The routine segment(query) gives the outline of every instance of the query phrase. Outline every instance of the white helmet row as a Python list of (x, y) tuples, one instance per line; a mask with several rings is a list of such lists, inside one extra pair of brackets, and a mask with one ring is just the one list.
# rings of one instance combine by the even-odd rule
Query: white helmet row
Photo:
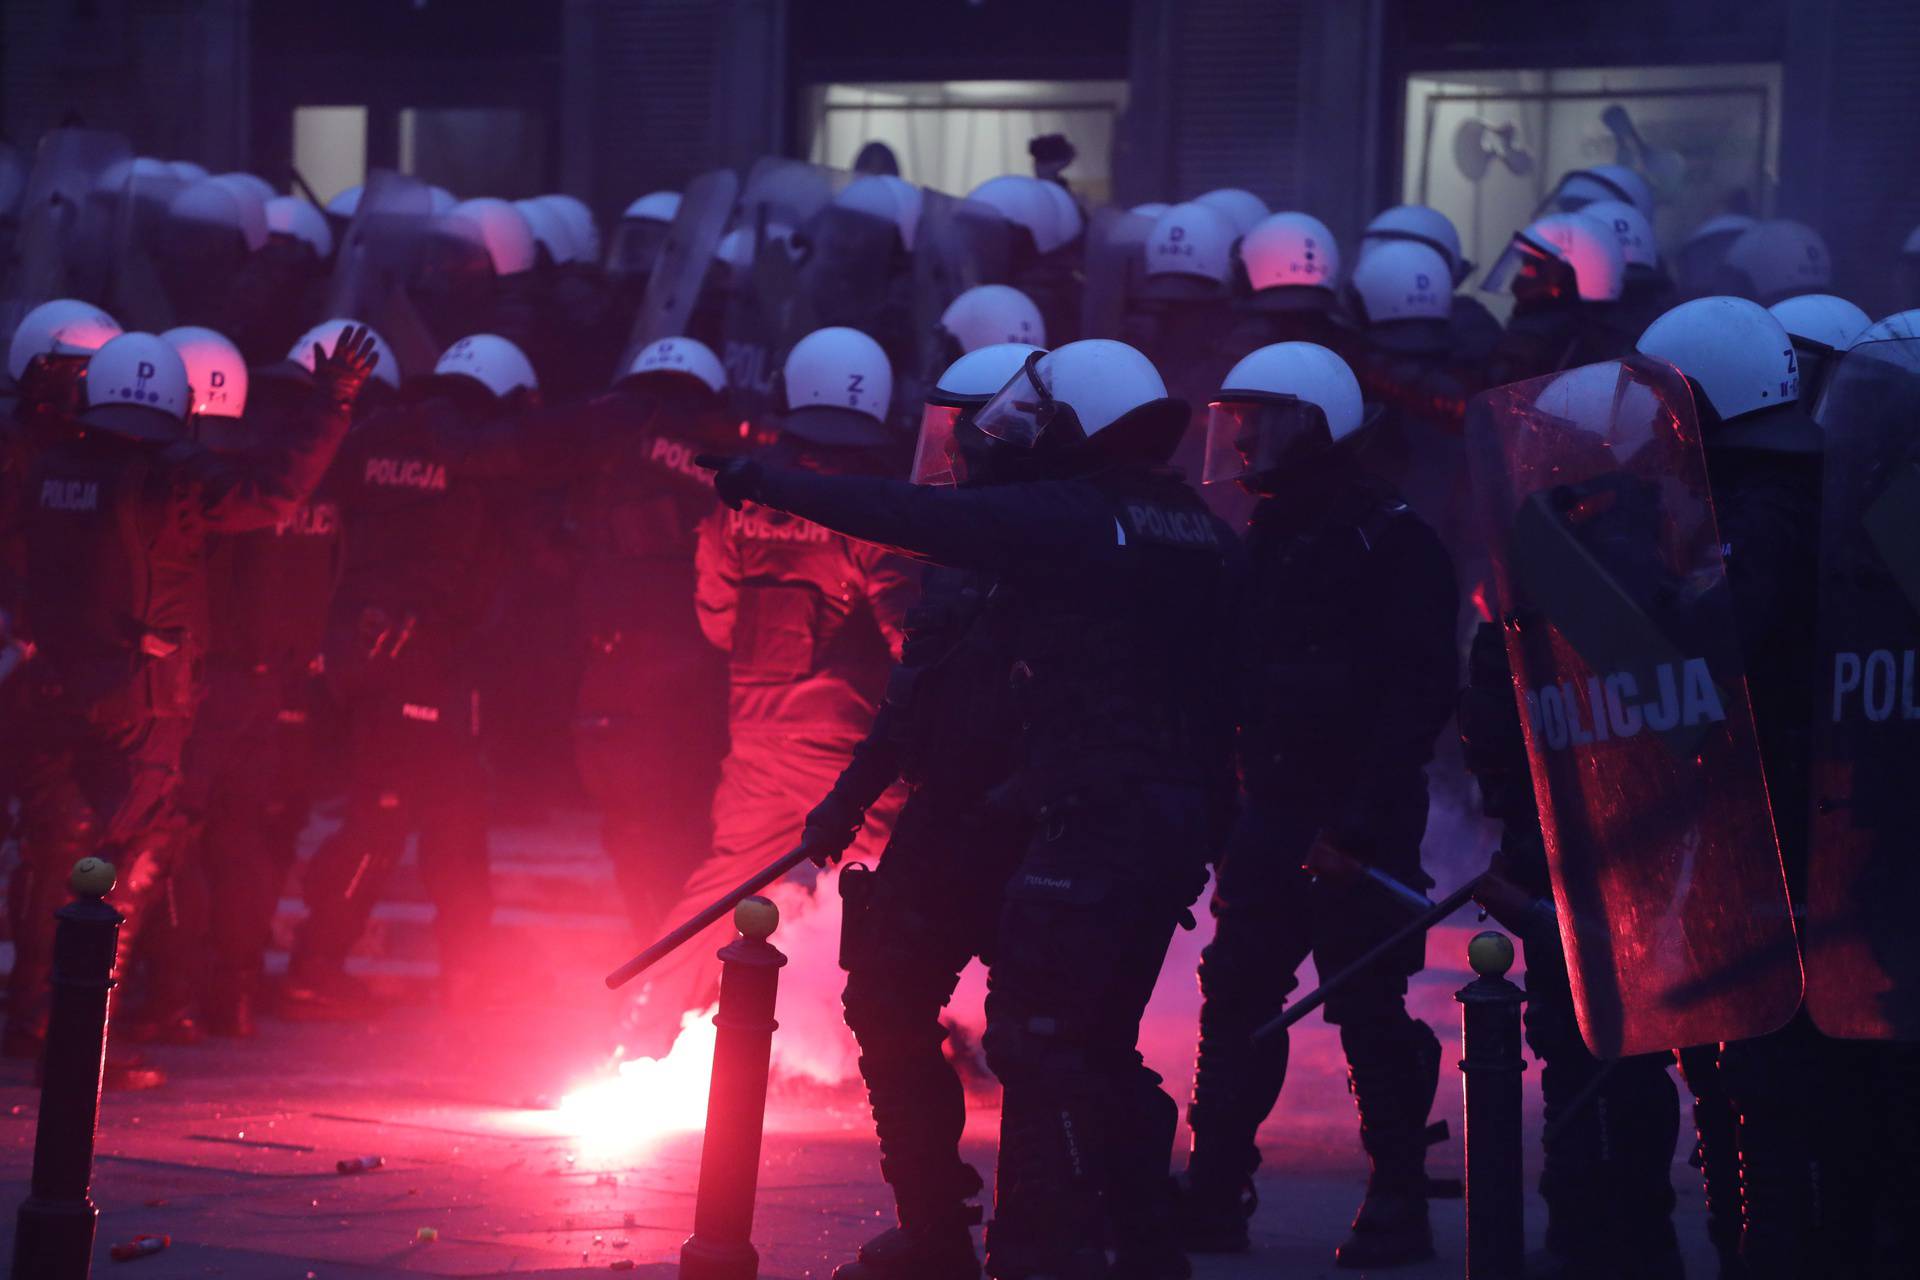
[(401, 383), (400, 368), (393, 351), (381, 334), (361, 322), (350, 318), (334, 318), (321, 322), (296, 339), (286, 358), (312, 373), (315, 367), (314, 347), (318, 346), (329, 353), (333, 350), (342, 332), (351, 327), (365, 328), (378, 358), (372, 373), (372, 377), (397, 390)]
[(324, 214), (307, 200), (291, 196), (277, 196), (266, 203), (265, 210), (269, 232), (291, 237), (309, 245), (317, 256), (324, 260), (331, 254), (333, 245), (332, 231)]
[(789, 419), (787, 426), (797, 434), (824, 444), (884, 443), (884, 426), (891, 403), (893, 375), (886, 353), (871, 336), (849, 327), (834, 326), (815, 330), (797, 341), (788, 354), (782, 371), (786, 404), (791, 415), (810, 410), (838, 410), (831, 414), (814, 413)]
[(1193, 276), (1225, 286), (1231, 278), (1233, 246), (1239, 232), (1226, 214), (1198, 201), (1174, 205), (1157, 218), (1144, 243), (1146, 277)]
[(1871, 318), (1852, 302), (1832, 294), (1803, 294), (1778, 302), (1768, 309), (1795, 342), (1835, 351), (1846, 351), (1871, 325)]
[(62, 355), (75, 356), (93, 353), (123, 331), (113, 317), (94, 305), (75, 299), (57, 299), (37, 305), (23, 317), (11, 338), (6, 371), (17, 383), (34, 358), (43, 355)]
[(244, 415), (249, 385), (248, 367), (239, 349), (223, 335), (211, 329), (195, 326), (182, 326), (165, 331), (159, 336), (174, 349), (184, 364), (191, 397), (190, 415), (204, 417), (239, 418)]
[(1322, 222), (1304, 212), (1273, 213), (1248, 232), (1240, 243), (1240, 257), (1254, 292), (1277, 287), (1302, 286), (1332, 289), (1340, 268), (1340, 252), (1331, 232)]
[(1040, 254), (1052, 253), (1070, 243), (1081, 231), (1078, 207), (1066, 192), (1056, 184), (1026, 175), (1008, 174), (990, 179), (974, 188), (966, 198), (992, 208), (1009, 222), (1028, 230)]
[(712, 350), (703, 343), (690, 337), (676, 336), (657, 340), (641, 350), (628, 365), (621, 378), (661, 374), (678, 375), (693, 378), (715, 393), (725, 392), (727, 382), (724, 366)]
[(518, 389), (537, 390), (538, 382), (532, 365), (520, 348), (508, 339), (493, 334), (473, 334), (458, 340), (443, 352), (434, 368), (435, 375), (465, 377), (477, 382), (496, 398), (503, 398)]
[(1270, 215), (1271, 210), (1264, 200), (1249, 191), (1237, 188), (1219, 188), (1195, 197), (1191, 203), (1207, 207), (1222, 215), (1233, 228), (1236, 237), (1246, 234)]
[(440, 225), (457, 238), (484, 249), (496, 275), (504, 277), (525, 272), (535, 265), (535, 241), (526, 219), (512, 204), (498, 198), (482, 197), (462, 201), (452, 207), (440, 220)]
[(1715, 296), (1684, 302), (1656, 319), (1638, 339), (1637, 351), (1670, 362), (1695, 383), (1721, 422), (1799, 399), (1800, 389), (1798, 360), (1789, 337), (1779, 320), (1758, 304), (1743, 298)]
[(1396, 205), (1382, 211), (1371, 220), (1362, 234), (1359, 252), (1361, 260), (1380, 247), (1397, 242), (1409, 241), (1424, 245), (1445, 258), (1454, 285), (1461, 284), (1471, 270), (1473, 264), (1463, 261), (1459, 233), (1451, 220), (1437, 210), (1425, 205)]
[(994, 344), (1021, 343), (1045, 346), (1046, 336), (1044, 321), (1038, 308), (1026, 294), (1008, 285), (988, 284), (966, 289), (951, 302), (940, 317), (940, 326), (956, 340), (963, 352), (970, 353)]
[(188, 374), (183, 360), (171, 344), (151, 333), (131, 332), (115, 336), (89, 358), (85, 383), (87, 408), (138, 407), (156, 410), (183, 423), (191, 408)]
[(1377, 242), (1375, 247), (1363, 251), (1349, 282), (1369, 323), (1424, 319), (1447, 320), (1452, 312), (1453, 271), (1446, 258), (1426, 241), (1403, 239)]

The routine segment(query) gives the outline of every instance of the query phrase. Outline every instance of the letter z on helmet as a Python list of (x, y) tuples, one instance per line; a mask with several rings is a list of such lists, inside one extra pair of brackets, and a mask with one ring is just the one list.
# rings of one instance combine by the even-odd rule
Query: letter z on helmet
[(885, 425), (892, 397), (893, 372), (885, 352), (874, 339), (856, 329), (836, 326), (814, 330), (794, 345), (785, 361), (782, 378), (788, 411), (785, 429), (798, 437), (822, 444), (881, 444), (892, 438)]

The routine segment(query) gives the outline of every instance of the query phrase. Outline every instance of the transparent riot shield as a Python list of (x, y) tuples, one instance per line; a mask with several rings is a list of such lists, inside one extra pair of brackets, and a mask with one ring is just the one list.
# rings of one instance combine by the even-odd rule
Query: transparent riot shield
[(97, 195), (104, 175), (116, 166), (130, 163), (133, 151), (125, 136), (107, 131), (69, 128), (49, 131), (37, 147), (19, 207), (19, 224), (4, 286), (0, 288), (0, 342), (8, 342), (25, 313), (44, 301), (69, 296), (102, 304), (106, 265), (111, 255), (112, 222)]
[(1913, 792), (1920, 775), (1920, 361), (1920, 339), (1864, 343), (1848, 352), (1835, 369), (1816, 414), (1826, 434), (1819, 612), (1820, 700), (1815, 716), (1812, 822), (1804, 938), (1809, 1012), (1822, 1031), (1840, 1038), (1920, 1041), (1920, 809)]
[(816, 324), (802, 270), (811, 252), (811, 227), (851, 175), (793, 160), (767, 156), (754, 164), (743, 187), (736, 229), (744, 241), (742, 256), (748, 265), (737, 274), (722, 325), (721, 355), (728, 374), (728, 393), (735, 413), (757, 427), (767, 425), (778, 412), (777, 377), (788, 348)]
[(1121, 338), (1129, 299), (1139, 295), (1145, 274), (1144, 245), (1153, 225), (1153, 220), (1120, 207), (1106, 207), (1095, 212), (1087, 235), (1085, 281), (1082, 297), (1081, 338)]
[(169, 207), (174, 197), (190, 180), (162, 161), (142, 157), (115, 166), (103, 174), (94, 198), (106, 203), (113, 228), (110, 273), (106, 288), (106, 307), (126, 328), (159, 332), (171, 327), (176, 319), (154, 252), (167, 230)]
[(625, 369), (642, 348), (662, 338), (685, 335), (738, 195), (740, 182), (732, 170), (717, 170), (701, 175), (688, 184), (648, 280), (627, 347), (618, 367)]
[(1798, 954), (1692, 400), (1683, 379), (1670, 366), (1639, 357), (1503, 387), (1476, 398), (1469, 409), (1469, 446), (1553, 879), (1561, 931), (1584, 1040), (1603, 1058), (1764, 1034), (1789, 1021), (1802, 997)]
[(327, 295), (327, 318), (352, 318), (371, 325), (389, 344), (405, 378), (430, 372), (440, 349), (410, 294), (427, 252), (433, 205), (432, 188), (414, 178), (386, 170), (370, 172), (355, 215), (341, 239)]
[(912, 369), (896, 369), (896, 390), (906, 380), (913, 403), (917, 406), (945, 368), (962, 354), (957, 342), (942, 330), (939, 323), (948, 306), (963, 292), (978, 285), (1005, 282), (1012, 265), (1011, 225), (990, 206), (926, 189), (913, 250), (913, 330), (918, 347)]

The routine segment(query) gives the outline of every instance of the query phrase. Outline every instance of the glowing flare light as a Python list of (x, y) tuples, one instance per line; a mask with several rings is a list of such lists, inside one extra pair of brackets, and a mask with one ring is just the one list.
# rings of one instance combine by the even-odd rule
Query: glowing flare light
[(704, 1126), (715, 1047), (714, 1009), (684, 1014), (681, 1030), (668, 1054), (660, 1059), (641, 1058), (620, 1062), (614, 1070), (572, 1090), (561, 1099), (557, 1109), (564, 1130), (588, 1152), (611, 1154), (630, 1150), (674, 1134), (697, 1130)]

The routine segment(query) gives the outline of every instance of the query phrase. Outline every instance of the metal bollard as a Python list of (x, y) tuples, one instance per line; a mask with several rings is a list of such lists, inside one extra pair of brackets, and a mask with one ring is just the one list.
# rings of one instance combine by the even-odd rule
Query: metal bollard
[(778, 925), (778, 909), (767, 899), (751, 896), (735, 906), (734, 921), (740, 936), (718, 953), (723, 963), (712, 1077), (692, 1236), (683, 1245), (679, 1266), (682, 1280), (755, 1280), (759, 1256), (750, 1241), (765, 1110), (778, 975), (787, 958), (766, 940)]
[(90, 1273), (98, 1210), (89, 1195), (118, 931), (124, 918), (102, 899), (114, 886), (114, 867), (91, 856), (77, 862), (69, 880), (77, 898), (58, 910), (51, 977), (52, 997), (42, 1068), (43, 1077), (29, 1196), (18, 1211), (12, 1273), (15, 1280), (86, 1280)]
[(1466, 1227), (1466, 1275), (1469, 1280), (1522, 1280), (1525, 1249), (1521, 1073), (1524, 1068), (1521, 1012), (1525, 994), (1504, 977), (1514, 959), (1514, 946), (1504, 934), (1489, 930), (1476, 935), (1469, 944), (1469, 963), (1479, 978), (1455, 994), (1463, 1009), (1463, 1086), (1465, 1098)]

